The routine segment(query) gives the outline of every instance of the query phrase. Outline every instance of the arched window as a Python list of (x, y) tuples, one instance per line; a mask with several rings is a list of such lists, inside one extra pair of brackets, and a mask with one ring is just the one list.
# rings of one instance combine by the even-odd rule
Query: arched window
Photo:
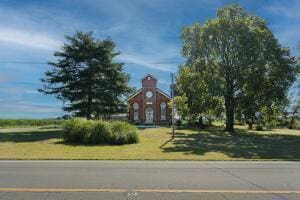
[(163, 101), (160, 105), (160, 109), (161, 113), (160, 111), (161, 116), (161, 120), (166, 120), (166, 103), (164, 102)]
[(138, 115), (138, 110), (139, 106), (138, 103), (135, 102), (133, 105), (134, 113), (134, 121), (137, 121), (139, 116)]

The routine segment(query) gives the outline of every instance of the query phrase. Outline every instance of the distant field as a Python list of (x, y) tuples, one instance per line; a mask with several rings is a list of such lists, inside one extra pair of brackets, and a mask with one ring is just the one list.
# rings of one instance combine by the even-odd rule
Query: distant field
[(61, 125), (63, 122), (63, 120), (45, 119), (0, 119), (0, 128), (11, 127), (20, 127), (37, 126), (46, 126), (53, 125), (51, 126)]
[(252, 131), (247, 131), (245, 127), (239, 126), (235, 135), (230, 135), (225, 133), (219, 128), (215, 127), (205, 130), (189, 129), (177, 130), (175, 139), (171, 141), (171, 129), (167, 127), (142, 129), (138, 131), (140, 138), (140, 143), (121, 146), (110, 146), (106, 145), (88, 146), (64, 143), (61, 137), (61, 130), (57, 129), (39, 128), (28, 128), (0, 129), (0, 159), (115, 159), (113, 160), (125, 159), (144, 160), (142, 159), (157, 160), (257, 160), (300, 160), (300, 130), (278, 129), (260, 132)]

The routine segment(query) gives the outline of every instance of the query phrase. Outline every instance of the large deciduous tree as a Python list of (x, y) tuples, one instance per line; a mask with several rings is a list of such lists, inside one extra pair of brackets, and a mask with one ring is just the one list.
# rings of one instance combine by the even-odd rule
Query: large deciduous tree
[[(179, 94), (175, 99), (175, 105), (177, 110), (181, 111), (182, 108), (177, 105), (187, 106), (189, 117), (190, 119), (194, 120), (198, 118), (199, 127), (203, 127), (203, 123), (202, 119), (203, 115), (207, 115), (213, 113), (217, 114), (222, 108), (222, 98), (216, 94), (215, 90), (209, 87), (207, 83), (208, 80), (206, 79), (207, 75), (205, 71), (196, 71), (196, 67), (197, 63), (193, 65), (189, 66), (183, 66), (185, 65), (180, 66), (179, 72), (176, 78), (176, 83), (177, 81), (176, 87)], [(184, 104), (182, 105), (182, 100), (185, 100), (186, 105)], [(187, 116), (186, 111), (185, 114)]]
[(244, 112), (248, 112), (251, 117), (260, 107), (278, 104), (286, 99), (286, 92), (295, 79), (295, 59), (290, 56), (288, 49), (282, 48), (264, 20), (256, 16), (251, 15), (247, 13), (239, 5), (229, 5), (217, 10), (217, 18), (206, 21), (202, 26), (198, 22), (183, 29), (181, 36), (183, 42), (182, 55), (187, 58), (186, 66), (193, 68), (199, 75), (199, 79), (205, 80), (206, 87), (213, 89), (217, 95), (221, 94), (224, 98), (226, 114), (226, 130), (230, 132), (234, 132), (234, 115), (236, 107), (243, 104), (242, 108)]
[(93, 115), (97, 116), (101, 115), (108, 116), (119, 111), (122, 107), (121, 102), (121, 96), (131, 91), (127, 84), (130, 76), (123, 72), (123, 64), (115, 62), (113, 60), (119, 53), (114, 50), (115, 46), (114, 42), (112, 40), (108, 39), (102, 41), (94, 38), (91, 33), (78, 32), (73, 36), (66, 36), (67, 42), (62, 46), (61, 50), (55, 52), (54, 55), (57, 59), (57, 61), (48, 63), (53, 67), (45, 73), (45, 78), (41, 79), (44, 85), (40, 91), (46, 94), (50, 94), (54, 95), (65, 102), (63, 109), (66, 111), (75, 113), (78, 116), (83, 116), (90, 120)]

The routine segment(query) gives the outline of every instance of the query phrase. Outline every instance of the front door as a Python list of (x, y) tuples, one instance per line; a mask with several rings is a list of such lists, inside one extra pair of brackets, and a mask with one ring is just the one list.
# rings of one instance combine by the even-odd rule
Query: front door
[(146, 118), (145, 124), (153, 124), (153, 109), (151, 107), (147, 107), (149, 108), (146, 108), (145, 112)]

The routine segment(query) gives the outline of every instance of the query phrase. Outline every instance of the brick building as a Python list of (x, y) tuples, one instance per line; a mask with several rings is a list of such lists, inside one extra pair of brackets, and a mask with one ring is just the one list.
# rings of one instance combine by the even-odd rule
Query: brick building
[(129, 106), (129, 112), (128, 118), (131, 123), (140, 124), (168, 124), (171, 120), (171, 110), (168, 106), (169, 101), (170, 103), (171, 98), (169, 95), (157, 88), (157, 79), (151, 75), (146, 75), (142, 80), (142, 88), (138, 90), (126, 100)]

